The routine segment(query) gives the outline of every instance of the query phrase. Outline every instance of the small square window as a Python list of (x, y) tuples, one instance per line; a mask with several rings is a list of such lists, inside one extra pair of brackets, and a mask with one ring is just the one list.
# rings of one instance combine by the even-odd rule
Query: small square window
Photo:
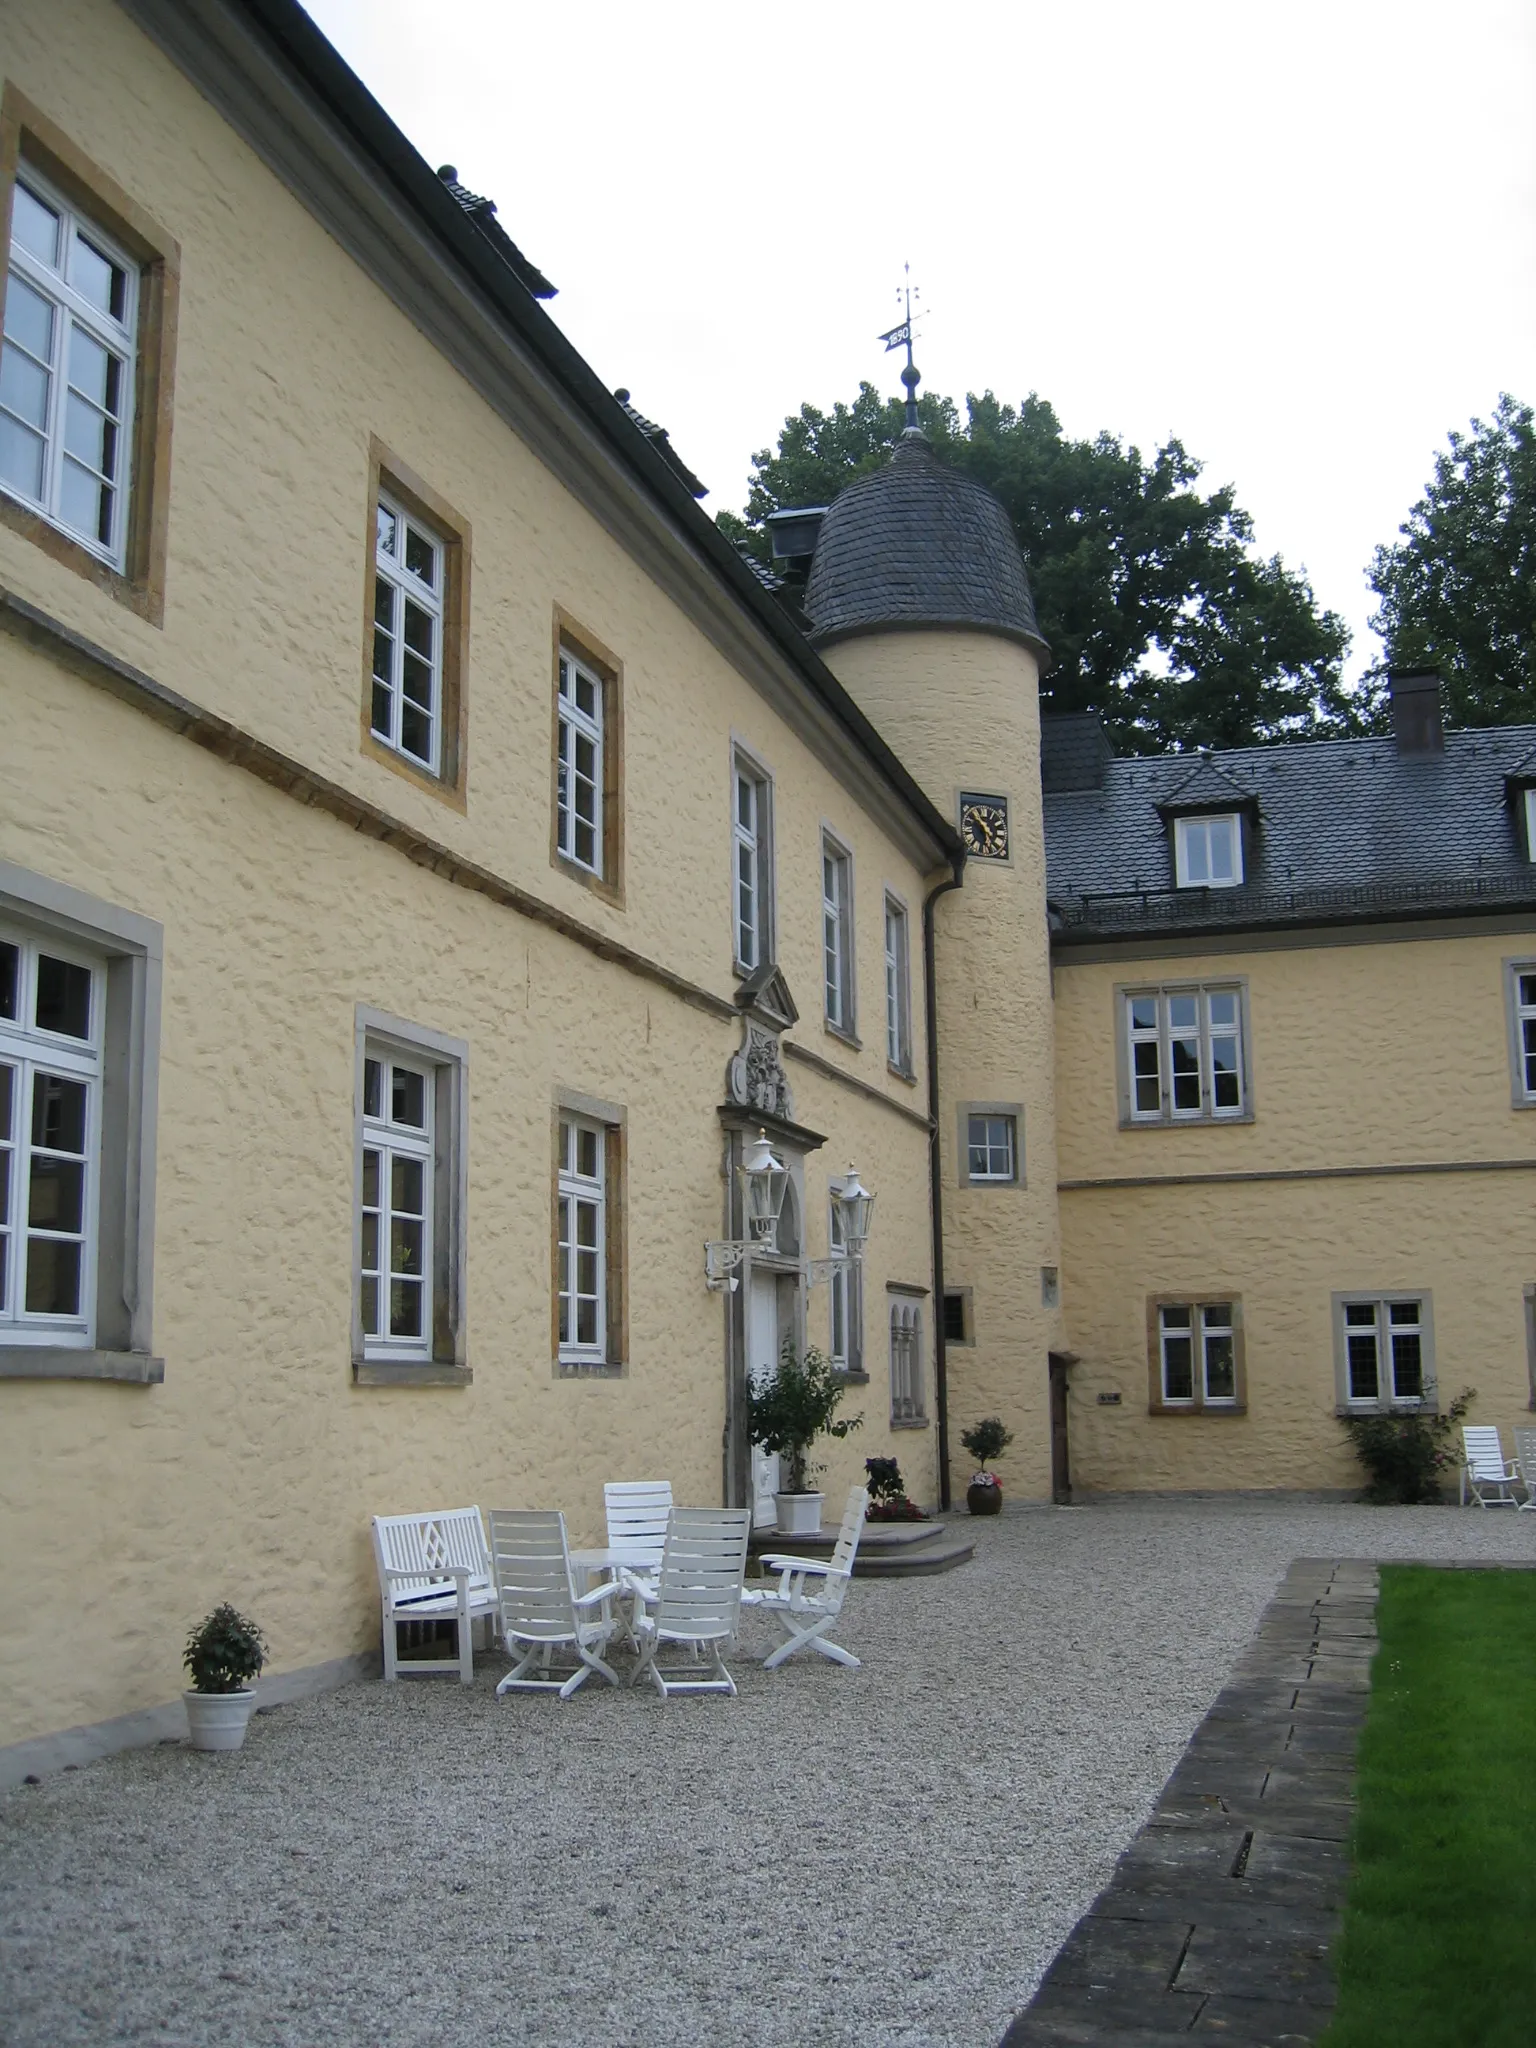
[(1017, 1112), (971, 1109), (966, 1113), (965, 1126), (966, 1157), (964, 1180), (968, 1185), (1015, 1184), (1019, 1180), (1017, 1149)]
[(1178, 818), (1175, 822), (1176, 879), (1178, 887), (1203, 887), (1222, 888), (1240, 885), (1244, 879), (1241, 819), (1238, 813)]

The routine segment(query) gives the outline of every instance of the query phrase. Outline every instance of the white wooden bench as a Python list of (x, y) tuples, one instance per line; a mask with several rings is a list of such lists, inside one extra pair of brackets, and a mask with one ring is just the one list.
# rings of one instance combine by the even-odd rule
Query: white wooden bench
[[(478, 1506), (372, 1518), (372, 1533), (381, 1594), (384, 1678), (391, 1682), (401, 1675), (457, 1674), (463, 1684), (473, 1683), (473, 1624), (478, 1618), (487, 1620), (487, 1645), (493, 1639), (498, 1608), (493, 1569), (482, 1517)], [(447, 1620), (457, 1623), (457, 1660), (398, 1657), (396, 1623)]]

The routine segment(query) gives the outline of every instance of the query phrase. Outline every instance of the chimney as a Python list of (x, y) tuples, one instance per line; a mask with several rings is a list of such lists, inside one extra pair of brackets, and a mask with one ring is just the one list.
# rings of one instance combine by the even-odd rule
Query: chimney
[(825, 506), (780, 509), (767, 515), (764, 523), (768, 527), (774, 569), (792, 587), (802, 587), (808, 579), (821, 525), (827, 510)]
[(1404, 756), (1426, 756), (1444, 753), (1440, 673), (1436, 670), (1391, 670), (1388, 674), (1393, 730), (1398, 753)]
[(1072, 713), (1047, 713), (1041, 716), (1041, 767), (1043, 791), (1054, 792), (1102, 788), (1113, 752), (1101, 715), (1096, 711)]

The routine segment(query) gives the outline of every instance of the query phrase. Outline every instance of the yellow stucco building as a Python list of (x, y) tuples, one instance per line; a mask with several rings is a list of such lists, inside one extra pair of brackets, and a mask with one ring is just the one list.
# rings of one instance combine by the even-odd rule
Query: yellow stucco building
[[(162, 1732), (186, 1625), (227, 1597), (266, 1624), (279, 1689), (308, 1690), (366, 1669), (378, 1641), (369, 1516), (450, 1503), (563, 1506), (576, 1534), (596, 1533), (604, 1478), (669, 1476), (679, 1498), (771, 1506), (774, 1470), (746, 1441), (744, 1389), (787, 1336), (830, 1352), (864, 1427), (827, 1453), (829, 1494), (895, 1454), (915, 1497), (947, 1502), (962, 1427), (995, 1412), (1014, 1429), (1009, 1490), (1350, 1486), (1335, 1409), (1476, 1382), (1485, 1417), (1526, 1402), (1530, 1272), (1517, 1226), (1536, 1090), (1536, 954), (1523, 776), (1534, 733), (1365, 742), (1295, 811), (1312, 748), (1212, 762), (1113, 762), (1090, 727), (1039, 718), (1044, 645), (1002, 508), (939, 464), (919, 436), (799, 535), (798, 610), (720, 536), (666, 438), (600, 384), (543, 308), (552, 290), (472, 191), (422, 161), (290, 0), (13, 0), (0, 27), (0, 221), (8, 251), (0, 438), (0, 1449), (0, 1773), (8, 1776)], [(777, 1248), (727, 1269), (717, 1248), (744, 1236), (738, 1166), (761, 1129), (789, 1172)], [(851, 1162), (878, 1202), (862, 1259), (838, 1243), (834, 1194)], [(1376, 852), (1330, 877), (1327, 846)]]

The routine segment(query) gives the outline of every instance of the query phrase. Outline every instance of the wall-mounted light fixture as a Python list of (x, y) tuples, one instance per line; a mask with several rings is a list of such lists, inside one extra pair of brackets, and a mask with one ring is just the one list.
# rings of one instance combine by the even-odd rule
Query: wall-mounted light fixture
[(711, 1290), (735, 1289), (734, 1270), (753, 1254), (776, 1255), (779, 1218), (789, 1180), (788, 1170), (775, 1156), (763, 1130), (747, 1147), (739, 1170), (747, 1235), (744, 1239), (708, 1241), (705, 1247), (706, 1283)]

